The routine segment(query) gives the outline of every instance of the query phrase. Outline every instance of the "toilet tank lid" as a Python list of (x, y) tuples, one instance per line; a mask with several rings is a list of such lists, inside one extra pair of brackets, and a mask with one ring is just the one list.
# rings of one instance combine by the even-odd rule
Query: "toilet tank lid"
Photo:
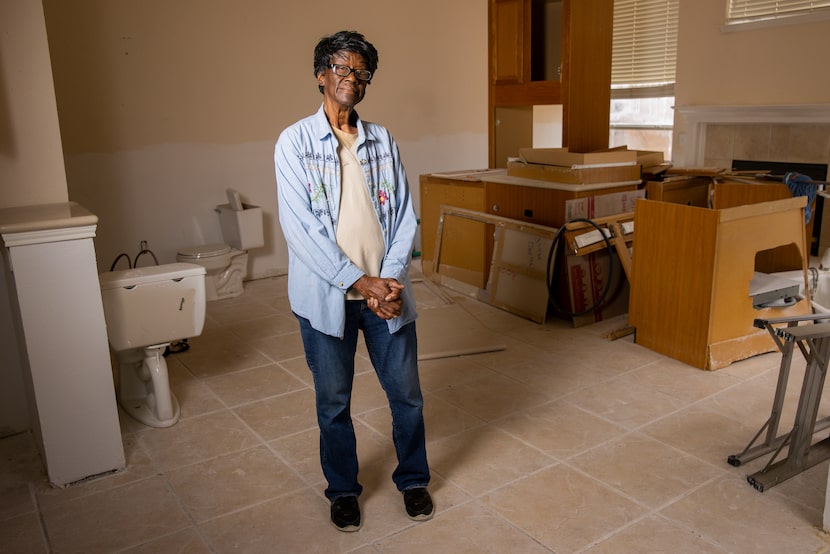
[(219, 243), (215, 244), (200, 245), (183, 248), (177, 252), (179, 255), (184, 257), (196, 259), (223, 255), (231, 251), (231, 247), (226, 244)]
[(146, 284), (202, 275), (206, 275), (206, 269), (199, 265), (187, 263), (173, 263), (160, 265), (107, 272), (99, 275), (101, 289), (111, 289)]

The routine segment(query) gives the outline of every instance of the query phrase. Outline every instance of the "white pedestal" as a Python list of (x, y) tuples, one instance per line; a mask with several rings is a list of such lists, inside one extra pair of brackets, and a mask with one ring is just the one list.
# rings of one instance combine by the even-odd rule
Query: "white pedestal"
[(16, 311), (13, 315), (22, 344), (20, 354), (24, 376), (31, 395), (32, 423), (51, 484), (62, 486), (91, 476), (125, 468), (125, 460), (116, 405), (114, 387), (93, 240), (98, 218), (75, 203), (0, 209), (0, 234), (4, 246), (5, 268), (13, 302), (16, 296)]

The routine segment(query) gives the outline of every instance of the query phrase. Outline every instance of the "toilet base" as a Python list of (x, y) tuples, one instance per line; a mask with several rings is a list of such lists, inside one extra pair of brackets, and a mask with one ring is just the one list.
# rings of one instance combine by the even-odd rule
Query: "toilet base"
[(170, 397), (173, 413), (172, 417), (163, 420), (158, 418), (154, 412), (153, 406), (154, 402), (151, 395), (141, 398), (119, 398), (119, 404), (132, 418), (145, 425), (157, 428), (165, 428), (174, 425), (178, 420), (180, 416), (180, 405), (175, 395), (170, 391)]
[(162, 428), (173, 426), (180, 418), (180, 404), (169, 387), (168, 368), (163, 354), (169, 342), (116, 353), (119, 363), (119, 376), (120, 386), (117, 392), (117, 400), (124, 410), (137, 421), (151, 427)]

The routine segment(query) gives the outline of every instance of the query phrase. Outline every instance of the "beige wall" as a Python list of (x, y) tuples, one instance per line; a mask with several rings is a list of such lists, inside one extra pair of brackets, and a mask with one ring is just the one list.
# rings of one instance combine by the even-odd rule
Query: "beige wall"
[(830, 99), (830, 73), (823, 58), (830, 32), (830, 21), (826, 21), (734, 32), (722, 32), (721, 27), (724, 21), (726, 0), (680, 0), (677, 70), (676, 104), (680, 106), (703, 105), (767, 105), (827, 103)]
[(486, 104), (486, 4), (480, 0), (385, 2), (379, 0), (292, 2), (265, 0), (125, 0), (44, 0), (71, 197), (100, 215), (99, 236), (96, 241), (100, 264), (104, 270), (121, 250), (134, 257), (143, 239), (164, 263), (173, 261), (177, 248), (222, 240), (214, 206), (225, 201), (225, 188), (236, 187), (246, 201), (264, 207), (267, 245), (251, 253), (251, 274), (258, 276), (284, 272), (288, 259), (277, 221), (272, 146), (281, 129), (316, 110), (321, 100), (312, 71), (313, 47), (321, 36), (343, 29), (357, 29), (376, 45), (380, 55), (379, 69), (359, 110), (363, 118), (384, 123), (398, 140), (411, 183), (417, 191), (419, 173), (487, 165)]
[[(172, 261), (178, 248), (195, 244), (222, 241), (214, 206), (225, 201), (225, 188), (236, 187), (246, 201), (264, 207), (267, 245), (252, 252), (251, 273), (256, 277), (285, 271), (286, 251), (277, 223), (272, 156), (273, 142), (282, 128), (316, 109), (320, 101), (312, 74), (312, 48), (320, 36), (343, 28), (363, 31), (380, 50), (380, 68), (359, 111), (364, 118), (385, 123), (398, 139), (419, 206), (417, 182), (419, 173), (486, 166), (487, 155), (486, 93), (487, 9), (484, 0), (397, 2), (357, 0), (347, 5), (331, 0), (300, 2), (206, 0), (44, 0), (66, 161), (69, 197), (88, 206), (101, 217), (96, 245), (103, 270), (122, 251), (134, 256), (145, 239), (163, 262)], [(823, 104), (830, 102), (830, 74), (813, 60), (821, 54), (823, 37), (830, 36), (830, 22), (722, 33), (725, 0), (681, 0), (676, 97), (676, 106)], [(688, 144), (683, 117), (676, 118), (674, 158), (681, 161)]]
[[(235, 144), (274, 138), (277, 131), (315, 107), (319, 101), (312, 72), (312, 49), (320, 37), (343, 28), (361, 30), (380, 52), (379, 70), (362, 107), (365, 117), (385, 122), (403, 140), (432, 134), (483, 131), (479, 109), (485, 83), (486, 7), (476, 0), (400, 2), (358, 1), (347, 4), (329, 0), (309, 2), (276, 2), (272, 0), (140, 0), (116, 2), (109, 0), (45, 0), (47, 18), (66, 153), (114, 152), (167, 143)], [(460, 94), (474, 101), (468, 110), (457, 110)]]
[(50, 66), (43, 12), (40, 2), (28, 0), (1, 0), (0, 5), (0, 208), (67, 201), (67, 189), (52, 74)]
[[(726, 0), (680, 0), (676, 94), (675, 105), (682, 111), (699, 113), (708, 108), (741, 106), (770, 107), (801, 105), (830, 106), (830, 71), (822, 60), (826, 49), (826, 37), (830, 36), (830, 20), (729, 32), (722, 31)], [(691, 165), (702, 162), (703, 152), (699, 126), (680, 113), (675, 112), (673, 160), (677, 165)]]

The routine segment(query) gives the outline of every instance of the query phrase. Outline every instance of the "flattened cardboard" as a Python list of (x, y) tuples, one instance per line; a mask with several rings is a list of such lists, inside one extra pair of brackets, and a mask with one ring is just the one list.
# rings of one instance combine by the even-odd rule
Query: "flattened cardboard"
[(508, 161), (507, 174), (511, 176), (562, 183), (585, 184), (624, 182), (640, 179), (640, 167), (636, 165), (629, 165), (591, 168), (574, 168), (563, 166), (520, 162), (522, 161)]

